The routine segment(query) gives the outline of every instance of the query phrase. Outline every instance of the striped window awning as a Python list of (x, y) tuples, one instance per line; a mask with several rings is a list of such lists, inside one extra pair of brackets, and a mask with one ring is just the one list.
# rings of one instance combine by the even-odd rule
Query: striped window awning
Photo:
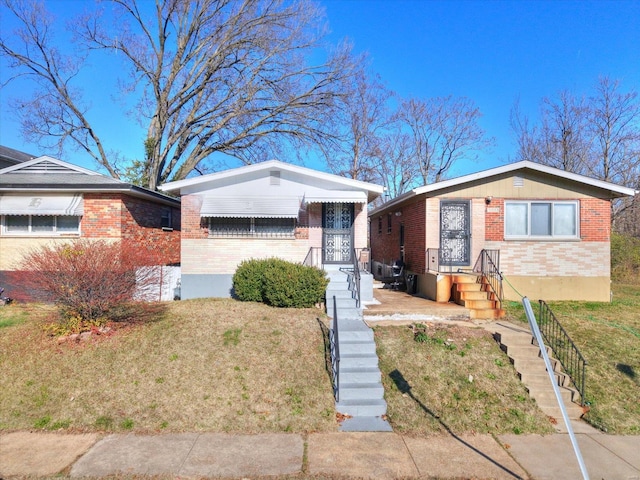
[(297, 218), (300, 208), (300, 200), (296, 197), (257, 197), (246, 196), (242, 197), (205, 197), (200, 211), (201, 217), (255, 218)]
[(324, 192), (305, 195), (304, 200), (305, 204), (318, 203), (367, 203), (367, 194), (363, 191), (335, 191), (329, 190)]
[(49, 194), (35, 195), (23, 195), (5, 194), (0, 196), (0, 215), (55, 215), (78, 216), (83, 215), (83, 198), (82, 194), (65, 194), (53, 195)]

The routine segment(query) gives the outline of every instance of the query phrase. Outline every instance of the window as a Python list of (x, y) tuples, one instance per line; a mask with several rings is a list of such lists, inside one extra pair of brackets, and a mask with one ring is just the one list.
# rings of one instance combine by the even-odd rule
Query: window
[(383, 221), (382, 220), (382, 216), (381, 216), (379, 217), (378, 218), (378, 234), (381, 234), (382, 232), (382, 225)]
[(392, 215), (390, 212), (387, 217), (387, 233), (390, 234), (392, 233)]
[(210, 235), (214, 236), (235, 237), (243, 237), (247, 236), (262, 237), (293, 237), (295, 233), (295, 218), (242, 218), (210, 217), (208, 225)]
[(578, 202), (574, 201), (566, 202), (507, 202), (505, 204), (505, 238), (542, 238), (546, 237), (559, 238), (577, 238), (579, 234), (578, 229)]
[(30, 215), (5, 215), (3, 218), (2, 229), (2, 233), (6, 235), (49, 235), (80, 234), (80, 217), (63, 215), (58, 216), (50, 215), (40, 215), (36, 216)]
[(173, 228), (172, 217), (172, 212), (170, 208), (168, 208), (163, 210), (161, 218), (161, 228), (165, 230), (172, 230)]

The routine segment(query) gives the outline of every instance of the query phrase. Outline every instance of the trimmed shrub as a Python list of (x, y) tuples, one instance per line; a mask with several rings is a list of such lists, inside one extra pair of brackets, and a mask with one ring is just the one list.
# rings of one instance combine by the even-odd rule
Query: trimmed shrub
[(289, 308), (306, 308), (311, 307), (323, 300), (328, 282), (324, 272), (320, 269), (286, 261), (281, 259), (273, 258), (261, 260), (251, 260), (242, 262), (234, 276), (234, 290), (238, 299), (245, 301), (260, 301), (273, 306)]
[(263, 302), (264, 286), (264, 272), (268, 264), (268, 260), (262, 259), (252, 259), (241, 262), (236, 271), (233, 277), (233, 286), (234, 294), (240, 301), (246, 301)]

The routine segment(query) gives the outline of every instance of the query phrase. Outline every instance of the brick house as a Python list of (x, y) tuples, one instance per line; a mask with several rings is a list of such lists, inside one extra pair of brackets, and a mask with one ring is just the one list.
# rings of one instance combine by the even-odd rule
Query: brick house
[(12, 297), (27, 299), (28, 295), (20, 289), (20, 277), (24, 274), (19, 265), (23, 254), (33, 248), (53, 242), (62, 242), (78, 238), (84, 238), (135, 243), (140, 249), (146, 249), (157, 264), (166, 265), (178, 265), (180, 260), (180, 200), (127, 183), (47, 156), (29, 159), (24, 156), (17, 156), (13, 150), (4, 148), (0, 152), (0, 161), (11, 165), (0, 170), (0, 283)]
[(407, 273), (414, 275), (416, 292), (431, 299), (446, 301), (456, 295), (451, 273), (479, 271), (483, 262), (493, 264), (506, 280), (502, 285), (505, 299), (520, 300), (520, 294), (534, 299), (610, 301), (610, 234), (612, 199), (635, 194), (632, 189), (526, 161), (522, 161), (473, 174), (416, 188), (382, 205), (370, 212), (372, 258), (374, 262), (374, 274), (383, 275), (384, 267), (400, 257), (404, 260)]
[(276, 257), (320, 267), (328, 265), (351, 265), (355, 255), (362, 256), (367, 246), (367, 204), (382, 195), (383, 187), (277, 161), (277, 159), (230, 170), (165, 184), (159, 187), (162, 191), (180, 193), (182, 202), (181, 279), (182, 299), (205, 297), (228, 297), (232, 295), (232, 277), (241, 262), (246, 259)]

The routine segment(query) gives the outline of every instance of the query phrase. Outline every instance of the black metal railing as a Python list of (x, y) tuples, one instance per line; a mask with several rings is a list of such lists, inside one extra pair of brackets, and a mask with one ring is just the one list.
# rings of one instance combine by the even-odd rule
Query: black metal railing
[(483, 249), (478, 257), (474, 266), (474, 272), (479, 273), (486, 279), (492, 290), (496, 298), (497, 304), (497, 308), (501, 308), (504, 296), (503, 295), (503, 278), (501, 273), (499, 270), (499, 264), (500, 250), (493, 250)]
[(356, 308), (360, 308), (361, 298), (361, 291), (360, 286), (361, 280), (360, 267), (360, 263), (358, 260), (355, 249), (352, 252), (353, 275), (352, 282), (353, 282), (350, 288), (353, 292), (353, 296), (356, 302)]
[(336, 402), (339, 402), (339, 386), (340, 364), (339, 333), (338, 323), (337, 304), (336, 297), (333, 295), (333, 314), (332, 327), (329, 332), (330, 336), (331, 369), (332, 369), (333, 384), (334, 394)]
[(552, 349), (554, 358), (558, 360), (580, 394), (581, 401), (581, 405), (585, 406), (585, 376), (587, 363), (583, 356), (568, 334), (559, 322), (549, 307), (543, 300), (539, 300), (540, 306), (539, 326), (546, 343)]
[[(425, 267), (425, 273), (429, 272), (444, 273), (453, 273), (453, 267), (450, 254), (445, 257), (449, 261), (443, 261), (441, 249), (437, 248), (429, 248), (426, 250)], [(445, 250), (445, 252), (449, 252), (449, 250)]]

